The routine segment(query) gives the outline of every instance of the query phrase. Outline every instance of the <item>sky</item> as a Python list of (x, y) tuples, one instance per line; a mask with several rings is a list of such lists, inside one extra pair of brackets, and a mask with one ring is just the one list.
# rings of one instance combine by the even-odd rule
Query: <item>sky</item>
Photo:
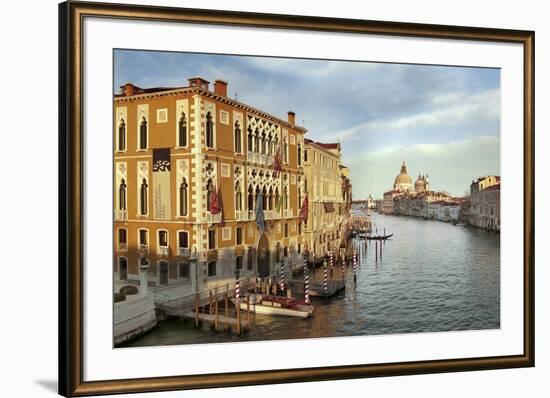
[(384, 192), (391, 189), (404, 160), (414, 184), (419, 173), (429, 174), (431, 189), (446, 191), (455, 196), (463, 196), (473, 179), (486, 174), (500, 174), (500, 69), (486, 68), (279, 58), (129, 50), (116, 50), (114, 58), (114, 89), (117, 94), (121, 85), (129, 81), (140, 87), (180, 87), (188, 85), (187, 78), (199, 75), (210, 81), (212, 91), (215, 78), (228, 81), (228, 96), (285, 120), (290, 109), (296, 113), (296, 123), (308, 129), (306, 137), (315, 141), (342, 143), (342, 162), (350, 167), (354, 199), (381, 198)]

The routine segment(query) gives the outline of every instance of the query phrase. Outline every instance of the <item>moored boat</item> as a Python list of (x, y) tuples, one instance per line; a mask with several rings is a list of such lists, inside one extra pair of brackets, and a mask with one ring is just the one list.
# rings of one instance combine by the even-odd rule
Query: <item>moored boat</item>
[[(270, 295), (254, 294), (249, 295), (250, 303), (247, 303), (246, 300), (240, 300), (240, 306), (241, 310), (249, 310), (258, 314), (270, 315), (289, 316), (304, 318), (309, 317), (313, 312), (313, 306), (300, 302), (294, 298)], [(236, 300), (232, 299), (232, 300), (235, 305)]]
[(376, 236), (367, 236), (366, 239), (369, 240), (385, 240), (390, 238), (394, 235), (392, 234), (388, 234), (390, 235)]

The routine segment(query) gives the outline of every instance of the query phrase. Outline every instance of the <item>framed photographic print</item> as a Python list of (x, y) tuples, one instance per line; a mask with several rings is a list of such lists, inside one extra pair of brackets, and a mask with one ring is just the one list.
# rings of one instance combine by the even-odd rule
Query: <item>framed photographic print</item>
[(60, 3), (60, 288), (59, 385), (62, 396), (138, 392), (534, 366), (534, 32), (509, 30), (94, 3)]

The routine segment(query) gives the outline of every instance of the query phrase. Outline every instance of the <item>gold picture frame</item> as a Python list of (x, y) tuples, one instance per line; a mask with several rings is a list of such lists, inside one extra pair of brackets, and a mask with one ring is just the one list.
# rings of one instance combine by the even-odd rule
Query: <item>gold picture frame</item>
[[(276, 15), (225, 11), (77, 2), (68, 1), (59, 5), (59, 97), (60, 103), (59, 156), (59, 226), (59, 393), (65, 396), (76, 396), (220, 387), (357, 378), (534, 366), (535, 349), (534, 304), (534, 110), (534, 32), (527, 31), (387, 22), (286, 15)], [(407, 36), (418, 38), (456, 39), (520, 44), (523, 48), (524, 87), (523, 110), (524, 173), (523, 282), (523, 355), (422, 361), (295, 369), (285, 369), (217, 374), (88, 381), (83, 381), (83, 219), (82, 214), (83, 170), (82, 153), (84, 144), (82, 127), (83, 109), (83, 20), (88, 17), (106, 17), (119, 19), (190, 23), (347, 33)]]

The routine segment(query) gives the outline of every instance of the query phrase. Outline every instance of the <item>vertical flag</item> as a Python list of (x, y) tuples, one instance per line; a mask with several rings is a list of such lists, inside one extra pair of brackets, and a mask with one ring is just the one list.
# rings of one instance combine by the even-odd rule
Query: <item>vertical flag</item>
[(210, 196), (210, 213), (213, 214), (217, 214), (221, 212), (221, 209), (219, 201), (218, 194), (216, 191), (212, 191), (211, 195)]
[(272, 165), (273, 171), (273, 175), (274, 177), (278, 177), (282, 169), (281, 160), (281, 150), (280, 145), (279, 145), (273, 159)]
[(299, 215), (300, 222), (302, 222), (307, 223), (308, 215), (308, 194), (306, 193), (300, 210)]
[(261, 190), (260, 190), (257, 197), (255, 207), (255, 216), (256, 222), (261, 234), (265, 229), (264, 215), (263, 208), (263, 195)]
[(171, 219), (170, 190), (170, 148), (159, 148), (153, 150), (153, 198), (154, 218), (159, 219)]
[(218, 195), (217, 193), (218, 200), (218, 204), (219, 212), (221, 212), (221, 221), (219, 225), (222, 226), (224, 226), (223, 204), (222, 196), (221, 186), (221, 184), (220, 187), (218, 189)]

